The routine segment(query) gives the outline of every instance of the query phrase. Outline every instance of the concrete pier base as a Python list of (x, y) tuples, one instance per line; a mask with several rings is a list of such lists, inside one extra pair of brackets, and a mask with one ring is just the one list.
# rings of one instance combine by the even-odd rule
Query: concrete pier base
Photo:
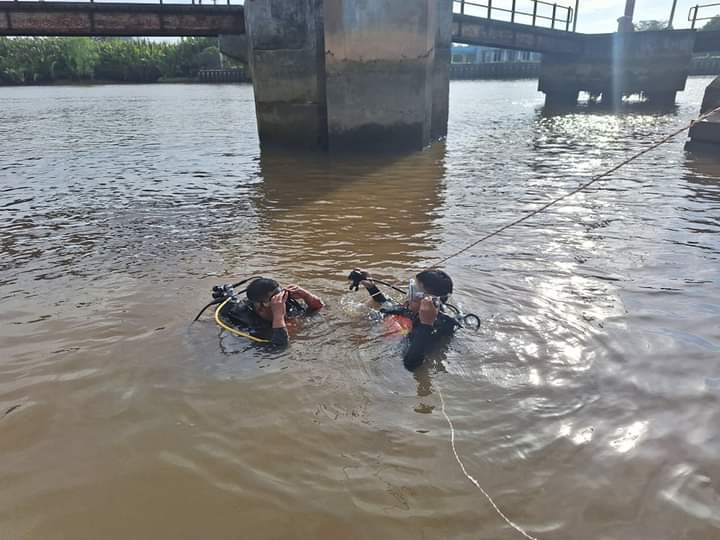
[(324, 48), (324, 33), (322, 13), (323, 0), (255, 0), (247, 4), (245, 11), (249, 52), (249, 64), (254, 87), (257, 120), (261, 145), (286, 145), (310, 148), (326, 147), (327, 141), (324, 62), (322, 61)]
[(452, 16), (452, 0), (362, 0), (255, 0), (246, 4), (249, 60), (254, 85), (258, 126), (261, 145), (341, 150), (416, 150), (427, 146), (432, 139), (445, 136), (447, 129)]
[[(716, 154), (720, 151), (720, 112), (718, 112), (702, 121), (695, 123), (690, 131), (690, 136), (691, 140), (686, 147), (692, 150), (706, 148)], [(720, 107), (720, 77), (717, 77), (707, 89), (705, 95), (701, 110), (701, 115)]]
[(453, 7), (453, 0), (437, 0), (437, 31), (435, 43), (435, 51), (433, 68), (432, 93), (433, 97), (432, 106), (431, 135), (432, 140), (444, 139), (447, 135), (449, 111), (449, 87), (452, 51)]
[(649, 102), (665, 106), (674, 104), (676, 92), (684, 90), (689, 71), (696, 34), (692, 31), (637, 32), (583, 36), (581, 49), (577, 55), (547, 54), (543, 56), (539, 86), (539, 90), (545, 93), (548, 105), (570, 105), (576, 103), (579, 92), (585, 91), (595, 96), (602, 96), (602, 103), (609, 106), (619, 106), (623, 97), (636, 94), (641, 95)]

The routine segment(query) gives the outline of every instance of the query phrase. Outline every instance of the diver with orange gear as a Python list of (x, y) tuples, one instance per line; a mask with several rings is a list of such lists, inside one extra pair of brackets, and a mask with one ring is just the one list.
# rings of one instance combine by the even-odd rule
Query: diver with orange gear
[(409, 283), (407, 291), (397, 290), (406, 294), (406, 300), (403, 304), (395, 302), (380, 291), (369, 272), (355, 268), (347, 278), (352, 282), (350, 289), (358, 290), (361, 284), (370, 294), (372, 306), (383, 313), (385, 323), (394, 332), (408, 332), (407, 347), (403, 355), (403, 363), (408, 370), (413, 371), (422, 365), (427, 354), (436, 344), (452, 337), (457, 329), (470, 320), (477, 321), (478, 328), (481, 320), (475, 315), (461, 316), (458, 309), (451, 306), (457, 313), (456, 318), (445, 313), (449, 298), (453, 291), (453, 281), (446, 272), (439, 270), (428, 270), (418, 273)]

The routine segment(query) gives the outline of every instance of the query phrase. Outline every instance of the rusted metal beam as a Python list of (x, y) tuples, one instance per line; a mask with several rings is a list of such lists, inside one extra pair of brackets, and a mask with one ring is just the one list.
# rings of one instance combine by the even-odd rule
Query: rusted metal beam
[(72, 2), (40, 2), (0, 1), (0, 36), (212, 36), (245, 33), (244, 6), (212, 5), (192, 5), (116, 3)]

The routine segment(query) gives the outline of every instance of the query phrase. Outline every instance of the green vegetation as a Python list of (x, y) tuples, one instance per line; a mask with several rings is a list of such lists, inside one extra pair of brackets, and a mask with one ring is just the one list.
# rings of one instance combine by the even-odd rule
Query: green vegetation
[(720, 16), (716, 16), (709, 21), (703, 26), (701, 30), (712, 31), (720, 31)]
[(0, 38), (0, 84), (48, 83), (59, 81), (155, 82), (163, 78), (171, 79), (194, 78), (200, 68), (219, 68), (219, 53), (216, 40), (211, 38), (188, 38), (175, 43), (160, 43), (141, 40), (74, 38)]
[(666, 30), (668, 27), (668, 21), (650, 20), (646, 20), (644, 21), (639, 21), (635, 26), (636, 31), (655, 31)]

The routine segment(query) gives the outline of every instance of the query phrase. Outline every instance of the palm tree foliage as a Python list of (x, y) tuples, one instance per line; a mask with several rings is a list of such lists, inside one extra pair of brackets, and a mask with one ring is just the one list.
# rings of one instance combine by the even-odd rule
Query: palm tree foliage
[(75, 38), (0, 38), (0, 84), (16, 84), (70, 80), (80, 81), (97, 80), (120, 82), (154, 82), (162, 77), (169, 78), (195, 77), (199, 69), (206, 67), (216, 67), (218, 59), (216, 40), (209, 38), (187, 38), (175, 43), (161, 43), (144, 40), (121, 40), (117, 39), (99, 40), (79, 37)]

